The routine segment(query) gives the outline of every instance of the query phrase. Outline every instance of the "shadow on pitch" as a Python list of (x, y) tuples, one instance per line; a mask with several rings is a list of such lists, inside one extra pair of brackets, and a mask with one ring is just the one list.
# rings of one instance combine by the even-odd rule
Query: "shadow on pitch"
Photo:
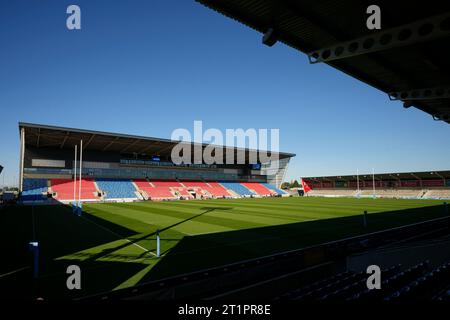
[[(162, 257), (154, 267), (141, 278), (140, 284), (170, 276), (204, 269), (316, 244), (416, 222), (443, 216), (443, 206), (425, 207), (369, 214), (369, 228), (363, 228), (361, 215), (292, 223), (281, 225), (254, 228), (184, 237)], [(63, 206), (43, 206), (37, 209), (38, 218), (35, 227), (41, 248), (41, 281), (44, 294), (57, 297), (66, 294), (65, 282), (67, 278), (66, 269), (69, 264), (80, 264), (85, 271), (83, 275), (86, 281), (83, 294), (112, 290), (148, 266), (133, 262), (124, 262), (127, 258), (113, 252), (155, 236), (155, 231), (123, 244), (91, 256), (87, 254), (74, 259), (54, 260), (59, 257), (69, 255), (95, 247), (116, 241), (121, 237), (137, 236), (136, 232), (101, 218), (86, 214), (81, 217), (72, 214), (71, 209)], [(30, 265), (29, 255), (25, 247), (31, 236), (31, 224), (25, 225), (21, 219), (14, 224), (17, 228), (10, 228), (4, 232), (5, 243), (18, 243), (12, 250), (4, 249), (3, 254), (9, 259), (20, 258), (20, 265)], [(200, 213), (174, 224), (161, 229), (161, 238), (164, 242), (164, 231), (209, 213), (234, 209), (230, 207), (211, 207), (202, 207)], [(8, 292), (14, 284), (23, 283), (22, 289), (30, 283), (32, 272), (27, 272), (24, 283), (13, 277), (1, 279), (0, 286)], [(119, 261), (98, 261), (108, 255), (115, 255)], [(19, 247), (24, 254), (19, 256), (14, 251)], [(136, 259), (145, 257), (146, 252), (142, 252)], [(2, 287), (2, 283), (10, 284)]]
[[(100, 252), (96, 254), (93, 254), (86, 259), (88, 260), (96, 260), (106, 256), (110, 256), (114, 252), (133, 245), (140, 241), (149, 239), (156, 236), (156, 229), (155, 231), (137, 238), (130, 239), (129, 238), (127, 242), (115, 247), (105, 249)], [(206, 214), (216, 211), (223, 211), (232, 210), (232, 207), (202, 207), (201, 210), (203, 210), (202, 212), (186, 219), (171, 225), (163, 228), (159, 230), (161, 238), (163, 236), (165, 231), (200, 217)], [(87, 215), (86, 219), (90, 219), (95, 218), (96, 222), (99, 226), (103, 226), (110, 229), (112, 223), (91, 215)], [(124, 238), (127, 236), (124, 236), (120, 233), (118, 233), (117, 236), (119, 235)], [(179, 239), (166, 239), (172, 241), (174, 240), (179, 241)], [(116, 230), (118, 227), (120, 230), (120, 226), (116, 226)], [(108, 222), (105, 225), (104, 222)], [(151, 252), (155, 250), (149, 251)]]
[(286, 251), (293, 250), (326, 242), (364, 234), (444, 216), (443, 206), (429, 206), (425, 207), (399, 210), (369, 214), (369, 226), (364, 229), (362, 215), (358, 215), (293, 223), (279, 225), (205, 234), (196, 236), (185, 236), (173, 247), (169, 250), (161, 260), (141, 279), (140, 284), (163, 278), (196, 271)]
[[(0, 297), (27, 299), (33, 299), (40, 296), (46, 299), (66, 299), (104, 291), (112, 290), (146, 267), (146, 265), (129, 261), (131, 257), (127, 257), (116, 254), (114, 259), (119, 261), (98, 261), (86, 259), (82, 251), (115, 241), (119, 238), (114, 233), (103, 231), (99, 225), (127, 236), (136, 235), (134, 231), (101, 219), (93, 219), (91, 223), (84, 218), (74, 215), (69, 207), (57, 205), (34, 207), (34, 220), (31, 215), (32, 207), (13, 207), (2, 213), (1, 220), (2, 231), (0, 235), (0, 242), (10, 244), (1, 249), (3, 258), (0, 269), (2, 276), (0, 280)], [(66, 283), (68, 275), (66, 272), (69, 265), (77, 265), (81, 267), (82, 290), (67, 290)], [(32, 272), (32, 257), (28, 249), (28, 243), (32, 238), (38, 241), (40, 250), (39, 277), (37, 281), (33, 281)], [(57, 259), (60, 257), (71, 256), (75, 254), (74, 259)]]

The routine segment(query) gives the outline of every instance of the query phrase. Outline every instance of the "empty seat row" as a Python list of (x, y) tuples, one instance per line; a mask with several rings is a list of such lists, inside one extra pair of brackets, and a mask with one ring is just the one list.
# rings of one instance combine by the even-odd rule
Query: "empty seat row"
[(434, 296), (434, 294), (437, 290), (448, 287), (450, 284), (450, 263), (446, 263), (426, 273), (422, 276), (410, 282), (394, 292), (383, 299), (386, 301), (395, 301), (427, 299)]
[(346, 297), (346, 300), (353, 301), (353, 300), (372, 301), (379, 301), (390, 295), (415, 279), (422, 276), (425, 272), (429, 266), (428, 262), (423, 262), (418, 264), (404, 270), (400, 270), (394, 273), (386, 273), (382, 272), (382, 276), (381, 289), (371, 290), (366, 287), (362, 290), (351, 295)]
[[(367, 278), (367, 273), (363, 272), (354, 272), (346, 271), (299, 288), (290, 291), (276, 298), (278, 299), (285, 300), (300, 300), (304, 301), (327, 300), (345, 300), (363, 291), (367, 288), (366, 284)], [(389, 279), (400, 272), (400, 265), (396, 265), (389, 268), (382, 270), (382, 276)]]

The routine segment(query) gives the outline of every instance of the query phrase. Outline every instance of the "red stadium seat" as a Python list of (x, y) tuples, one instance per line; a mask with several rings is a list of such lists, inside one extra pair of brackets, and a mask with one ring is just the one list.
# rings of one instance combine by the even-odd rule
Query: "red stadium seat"
[(182, 181), (182, 184), (189, 188), (193, 188), (197, 190), (202, 194), (206, 196), (210, 195), (216, 197), (227, 197), (231, 196), (225, 188), (217, 182), (190, 181)]
[[(171, 185), (175, 182), (161, 181), (152, 181), (151, 185), (147, 180), (141, 179), (137, 180), (132, 181), (137, 185), (138, 189), (143, 191), (147, 194), (150, 199), (162, 200), (163, 199), (174, 199), (175, 197), (168, 185)], [(182, 185), (177, 184), (180, 186)]]
[[(73, 200), (74, 196), (74, 181), (71, 179), (50, 179), (51, 186), (51, 190), (56, 193), (55, 199), (63, 201)], [(81, 200), (98, 200), (98, 192), (94, 182), (92, 179), (82, 179), (81, 186)], [(75, 185), (76, 193), (76, 197), (78, 200), (79, 181), (77, 180)]]
[(265, 196), (275, 195), (277, 193), (267, 188), (261, 184), (256, 182), (241, 182), (242, 185), (258, 194), (258, 195)]

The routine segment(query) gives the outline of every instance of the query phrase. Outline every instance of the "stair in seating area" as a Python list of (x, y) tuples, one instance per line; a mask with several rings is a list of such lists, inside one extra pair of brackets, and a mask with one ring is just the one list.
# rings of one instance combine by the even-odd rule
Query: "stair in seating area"
[(175, 199), (175, 197), (169, 186), (168, 186), (160, 181), (149, 181), (142, 179), (135, 179), (134, 182), (138, 189), (144, 191), (147, 195), (149, 199), (154, 200)]

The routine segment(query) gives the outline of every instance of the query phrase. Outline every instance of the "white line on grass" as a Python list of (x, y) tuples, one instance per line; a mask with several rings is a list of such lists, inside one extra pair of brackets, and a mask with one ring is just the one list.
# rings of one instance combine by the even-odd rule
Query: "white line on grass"
[(119, 234), (103, 226), (98, 224), (91, 220), (82, 216), (81, 216), (83, 219), (89, 222), (106, 231), (112, 234), (113, 234), (121, 239), (122, 239), (143, 250), (155, 256), (156, 256), (156, 254), (143, 247), (136, 243), (126, 238), (125, 238)]
[(0, 278), (8, 276), (13, 274), (24, 270), (29, 268), (29, 266), (25, 266), (27, 267), (23, 267), (12, 271), (7, 273), (3, 274), (0, 275)]

